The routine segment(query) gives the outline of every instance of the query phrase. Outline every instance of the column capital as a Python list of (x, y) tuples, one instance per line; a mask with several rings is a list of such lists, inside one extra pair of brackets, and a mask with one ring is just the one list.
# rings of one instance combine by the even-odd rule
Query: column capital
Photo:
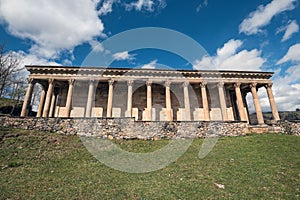
[(272, 88), (273, 83), (266, 83), (268, 84), (264, 85), (265, 88)]
[(49, 78), (48, 81), (49, 84), (53, 84), (54, 83), (54, 79), (53, 78)]
[(204, 81), (200, 83), (200, 86), (201, 88), (205, 88), (207, 85), (207, 81)]
[(256, 90), (257, 84), (258, 83), (252, 83), (248, 86), (250, 86), (250, 88), (255, 88)]
[(241, 84), (242, 83), (236, 82), (238, 83), (234, 83), (234, 87), (236, 88), (240, 88)]
[(147, 86), (151, 86), (153, 82), (152, 80), (147, 80), (146, 83)]
[(222, 82), (218, 82), (217, 86), (218, 84), (218, 87), (223, 87), (224, 86), (224, 82), (220, 81)]
[(97, 81), (92, 79), (90, 81), (89, 79), (89, 84), (92, 85), (94, 85)]
[(75, 79), (69, 79), (68, 81), (69, 85), (74, 85)]
[(190, 85), (189, 81), (184, 81), (183, 83), (183, 87), (188, 87), (189, 83)]
[(28, 85), (29, 84), (34, 84), (34, 79), (32, 78), (27, 78)]
[(133, 86), (134, 81), (132, 80), (128, 80), (127, 83), (128, 86)]
[(109, 85), (113, 85), (114, 84), (114, 80), (112, 79), (111, 78), (108, 82)]
[(171, 81), (167, 80), (164, 85), (166, 87), (170, 87), (171, 83)]

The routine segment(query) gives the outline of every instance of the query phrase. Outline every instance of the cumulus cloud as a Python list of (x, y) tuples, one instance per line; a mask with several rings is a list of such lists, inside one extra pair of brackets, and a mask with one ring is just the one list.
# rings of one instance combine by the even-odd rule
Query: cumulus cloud
[[(285, 63), (291, 61), (297, 63), (292, 65), (286, 69), (284, 75), (280, 75), (280, 69), (278, 69), (273, 78), (273, 91), (278, 109), (278, 110), (283, 111), (294, 111), (295, 109), (300, 107), (300, 57), (299, 59), (300, 53), (300, 44), (296, 44), (291, 46), (285, 56), (278, 61), (277, 65)], [(262, 87), (258, 92), (261, 105), (263, 110), (266, 111), (266, 110), (270, 111), (270, 107), (266, 91)]]
[(282, 58), (276, 63), (277, 65), (282, 64), (289, 61), (296, 62), (300, 62), (300, 43), (298, 43), (290, 47), (287, 53), (285, 54), (283, 58)]
[[(296, 44), (291, 46), (285, 56), (277, 62), (277, 65), (285, 63), (290, 61), (297, 62), (286, 69), (284, 75), (280, 75), (281, 68), (278, 68), (275, 72), (273, 79), (273, 86), (272, 88), (277, 106), (279, 111), (294, 111), (300, 107), (300, 57), (299, 59), (300, 53), (300, 44)], [(258, 92), (260, 103), (263, 111), (271, 111), (268, 96), (265, 88), (259, 88)], [(251, 113), (255, 112), (255, 109), (253, 105), (252, 95), (249, 93), (247, 96), (248, 106)]]
[(248, 17), (247, 18), (243, 20), (239, 27), (239, 32), (248, 35), (256, 34), (262, 31), (261, 28), (269, 24), (273, 17), (285, 11), (292, 10), (295, 8), (295, 2), (298, 0), (273, 0), (273, 1), (266, 5), (265, 6), (261, 5), (258, 7), (256, 11), (250, 13)]
[(255, 71), (259, 70), (265, 61), (266, 60), (260, 56), (261, 52), (256, 49), (250, 50), (251, 51), (246, 50), (238, 51), (238, 50), (244, 42), (237, 40), (232, 39), (224, 44), (222, 48), (218, 48), (215, 56), (205, 56), (200, 60), (196, 60), (194, 63), (193, 68), (199, 70), (213, 69), (224, 70), (246, 70)]
[(157, 60), (154, 60), (149, 63), (142, 66), (141, 68), (146, 69), (155, 69), (157, 64)]
[(134, 9), (135, 10), (140, 11), (144, 10), (149, 12), (153, 12), (155, 10), (159, 10), (165, 8), (167, 6), (166, 1), (167, 0), (137, 0), (137, 1), (129, 3), (130, 4), (125, 4), (126, 8), (126, 10), (130, 11)]
[(283, 27), (279, 29), (278, 30), (276, 33), (277, 34), (281, 32), (285, 31), (284, 35), (281, 41), (283, 42), (291, 38), (293, 34), (298, 32), (299, 30), (299, 25), (298, 25), (296, 20), (292, 20), (294, 21), (290, 21), (288, 25)]
[(112, 55), (113, 59), (118, 60), (132, 60), (136, 59), (133, 57), (136, 55), (132, 55), (127, 52), (129, 51), (126, 51), (122, 52), (118, 52)]
[(73, 50), (74, 47), (88, 41), (92, 40), (94, 37), (101, 36), (104, 27), (98, 16), (96, 5), (100, 1), (72, 0), (66, 0), (62, 1), (58, 0), (50, 0), (52, 1), (42, 0), (38, 1), (32, 0), (23, 1), (15, 0), (1, 0), (0, 5), (0, 21), (7, 25), (7, 31), (11, 34), (22, 39), (28, 39), (34, 42), (30, 50), (32, 54), (45, 58), (56, 58), (62, 50)]
[(99, 15), (105, 15), (112, 12), (112, 7), (115, 1), (116, 0), (107, 0), (105, 1), (104, 1), (102, 6), (99, 11), (98, 10)]
[[(280, 76), (274, 77), (273, 84), (273, 89), (276, 102), (277, 105), (279, 110), (286, 111), (284, 110), (295, 111), (297, 107), (298, 109), (300, 106), (300, 63), (291, 67), (286, 70), (286, 72), (284, 76)], [(267, 101), (267, 96), (266, 99)]]

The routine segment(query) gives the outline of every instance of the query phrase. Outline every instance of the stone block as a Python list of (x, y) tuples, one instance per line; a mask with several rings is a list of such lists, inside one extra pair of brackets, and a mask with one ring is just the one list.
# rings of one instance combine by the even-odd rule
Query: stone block
[(202, 108), (195, 108), (195, 111), (193, 113), (194, 121), (204, 121), (204, 109)]
[(221, 109), (219, 108), (211, 108), (210, 115), (211, 122), (212, 121), (222, 121), (222, 116)]
[(132, 108), (132, 117), (134, 117), (137, 122), (138, 119), (138, 108)]
[(112, 110), (112, 117), (121, 117), (121, 108), (117, 107), (113, 107)]
[(71, 111), (71, 117), (84, 117), (85, 111), (85, 107), (73, 107), (73, 109)]
[(93, 107), (92, 110), (92, 115), (90, 116), (95, 117), (99, 117), (99, 118), (103, 117), (103, 108), (101, 107)]

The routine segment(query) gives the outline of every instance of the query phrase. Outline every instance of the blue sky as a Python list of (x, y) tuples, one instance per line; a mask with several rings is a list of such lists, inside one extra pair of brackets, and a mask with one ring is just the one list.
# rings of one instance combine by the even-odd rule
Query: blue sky
[[(0, 39), (6, 41), (7, 49), (14, 52), (23, 59), (23, 64), (66, 65), (80, 66), (92, 49), (109, 55), (108, 50), (101, 43), (116, 35), (128, 30), (146, 27), (159, 27), (174, 30), (191, 38), (201, 45), (206, 51), (208, 55), (199, 54), (199, 58), (189, 62), (174, 53), (157, 49), (124, 50), (110, 55), (113, 60), (112, 66), (119, 67), (138, 67), (149, 68), (170, 67), (176, 69), (212, 69), (235, 70), (274, 71), (273, 86), (274, 93), (279, 110), (294, 110), (300, 106), (300, 35), (299, 31), (300, 15), (299, 0), (245, 0), (241, 1), (233, 0), (190, 0), (186, 1), (174, 0), (70, 0), (0, 0)], [(262, 87), (259, 91), (261, 104), (264, 110), (269, 110), (266, 93)], [(181, 45), (182, 41), (174, 41), (174, 43)]]

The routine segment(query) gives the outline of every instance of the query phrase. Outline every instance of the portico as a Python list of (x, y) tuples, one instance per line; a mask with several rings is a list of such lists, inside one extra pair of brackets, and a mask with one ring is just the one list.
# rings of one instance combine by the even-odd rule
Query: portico
[(272, 83), (270, 79), (274, 73), (270, 72), (213, 71), (144, 69), (110, 68), (82, 67), (44, 66), (25, 66), (30, 73), (28, 80), (28, 87), (22, 108), (21, 117), (27, 116), (30, 105), (33, 88), (35, 84), (42, 84), (42, 90), (37, 113), (37, 117), (96, 117), (100, 118), (105, 117), (133, 117), (137, 120), (148, 121), (245, 121), (249, 122), (248, 110), (245, 95), (251, 93), (259, 125), (264, 123), (264, 121), (260, 104), (257, 93), (258, 88), (265, 87), (267, 92), (274, 120), (280, 120), (272, 91)]

